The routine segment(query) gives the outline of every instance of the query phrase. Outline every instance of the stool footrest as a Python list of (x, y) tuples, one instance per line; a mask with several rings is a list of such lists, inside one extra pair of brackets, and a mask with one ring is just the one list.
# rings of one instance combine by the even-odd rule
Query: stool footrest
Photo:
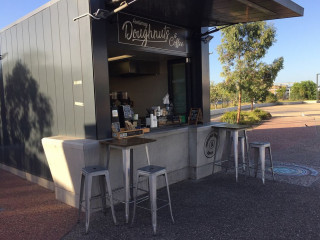
[[(149, 208), (137, 205), (136, 207), (146, 210), (150, 211), (152, 209)], [(157, 208), (156, 210), (159, 210), (165, 207), (169, 206), (169, 203), (167, 203)]]

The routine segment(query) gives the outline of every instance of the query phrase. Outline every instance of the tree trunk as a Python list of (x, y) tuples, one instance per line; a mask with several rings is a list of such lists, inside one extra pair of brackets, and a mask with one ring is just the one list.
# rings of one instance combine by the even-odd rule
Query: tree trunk
[(240, 120), (241, 106), (242, 92), (243, 91), (239, 90), (238, 104), (237, 117), (237, 123), (238, 125)]
[(254, 99), (251, 99), (251, 111), (253, 111), (253, 107)]

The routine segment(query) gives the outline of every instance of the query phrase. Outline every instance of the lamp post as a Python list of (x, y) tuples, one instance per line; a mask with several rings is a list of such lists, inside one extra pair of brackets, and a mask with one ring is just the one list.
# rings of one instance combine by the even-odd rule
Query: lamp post
[(320, 101), (319, 100), (319, 90), (318, 77), (320, 74), (319, 72), (317, 75), (316, 73), (316, 83), (317, 87), (316, 92), (316, 102)]

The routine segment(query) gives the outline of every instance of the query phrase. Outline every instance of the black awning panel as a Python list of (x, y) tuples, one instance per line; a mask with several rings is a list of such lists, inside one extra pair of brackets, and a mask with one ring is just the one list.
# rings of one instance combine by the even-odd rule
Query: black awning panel
[[(265, 20), (303, 16), (304, 9), (300, 6), (290, 0), (139, 0), (131, 4), (125, 11), (143, 17), (144, 17), (177, 25), (187, 27), (205, 27), (216, 26), (235, 23), (240, 23)], [(111, 8), (114, 6), (118, 6), (121, 1), (106, 0), (107, 6)]]

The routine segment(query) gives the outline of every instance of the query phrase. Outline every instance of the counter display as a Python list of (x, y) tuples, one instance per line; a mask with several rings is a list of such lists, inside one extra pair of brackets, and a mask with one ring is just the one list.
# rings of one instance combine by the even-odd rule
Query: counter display
[[(145, 133), (151, 131), (148, 129), (161, 128), (165, 128), (169, 126), (180, 126), (186, 123), (186, 115), (175, 115), (174, 113), (175, 111), (173, 105), (169, 101), (169, 96), (167, 93), (163, 100), (165, 107), (157, 106), (153, 106), (146, 109), (147, 113), (145, 117), (139, 117), (139, 114), (135, 113), (133, 103), (128, 96), (128, 92), (112, 92), (110, 95), (112, 122), (112, 136), (115, 138), (127, 138), (141, 135)], [(196, 119), (188, 117), (188, 122), (192, 121), (193, 124), (199, 122), (202, 117), (201, 109), (191, 109), (189, 114), (196, 112)]]

